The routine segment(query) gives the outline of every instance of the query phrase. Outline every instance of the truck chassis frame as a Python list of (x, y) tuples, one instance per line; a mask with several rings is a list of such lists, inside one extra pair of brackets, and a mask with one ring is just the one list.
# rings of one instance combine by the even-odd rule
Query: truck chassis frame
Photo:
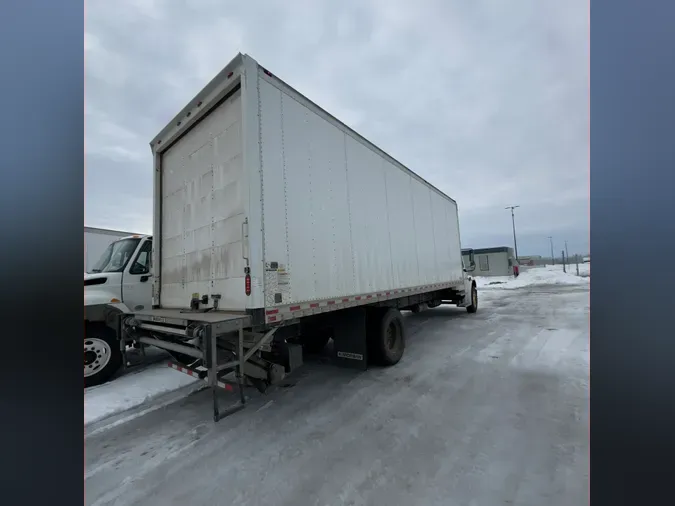
[[(282, 321), (274, 325), (260, 325), (258, 315), (223, 311), (199, 311), (172, 309), (154, 309), (131, 315), (120, 315), (117, 332), (126, 367), (126, 348), (129, 342), (137, 342), (142, 348), (151, 346), (185, 355), (203, 362), (199, 367), (173, 364), (168, 365), (179, 371), (203, 380), (212, 391), (214, 423), (242, 409), (246, 406), (245, 385), (246, 365), (257, 352), (267, 350), (278, 331), (297, 328), (305, 322), (320, 321), (333, 329), (335, 365), (365, 371), (368, 365), (367, 316), (388, 308), (414, 310), (432, 302), (435, 306), (445, 304), (465, 307), (467, 303), (464, 291), (446, 289), (394, 298), (384, 301), (362, 303), (356, 306), (320, 314)], [(223, 380), (226, 376), (234, 371), (239, 399), (236, 403), (223, 409), (219, 402), (219, 390), (233, 391), (233, 383)], [(194, 347), (148, 336), (153, 333), (179, 336), (184, 339), (192, 336)], [(224, 345), (234, 349), (235, 359), (219, 363), (217, 350)], [(302, 362), (296, 360), (287, 370), (291, 371)], [(259, 332), (251, 334), (253, 328)]]

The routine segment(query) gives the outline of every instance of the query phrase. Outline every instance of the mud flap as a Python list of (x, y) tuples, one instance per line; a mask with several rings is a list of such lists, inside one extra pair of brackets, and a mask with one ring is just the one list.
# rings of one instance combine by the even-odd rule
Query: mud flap
[(332, 323), (333, 330), (334, 352), (334, 362), (337, 366), (347, 368), (361, 370), (366, 370), (368, 362), (367, 345), (366, 318), (366, 312), (364, 308), (353, 308), (348, 310), (338, 311), (339, 315), (335, 316)]

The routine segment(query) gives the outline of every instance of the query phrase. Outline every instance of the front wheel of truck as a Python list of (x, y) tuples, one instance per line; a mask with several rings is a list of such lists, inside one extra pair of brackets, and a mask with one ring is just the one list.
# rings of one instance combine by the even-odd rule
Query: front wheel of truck
[(471, 303), (470, 305), (466, 307), (467, 312), (470, 313), (476, 313), (478, 308), (478, 298), (477, 289), (475, 284), (472, 284), (471, 289)]
[(108, 381), (118, 370), (122, 364), (122, 354), (114, 331), (108, 327), (102, 324), (85, 324), (84, 349), (84, 384), (85, 388), (102, 384)]

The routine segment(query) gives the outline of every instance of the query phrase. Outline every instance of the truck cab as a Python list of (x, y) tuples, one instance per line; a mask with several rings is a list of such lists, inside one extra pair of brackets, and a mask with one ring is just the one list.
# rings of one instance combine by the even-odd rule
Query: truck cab
[(152, 299), (152, 279), (151, 275), (152, 249), (152, 236), (134, 235), (119, 239), (108, 246), (91, 270), (84, 277), (85, 334), (84, 339), (84, 377), (85, 387), (97, 385), (108, 381), (122, 364), (121, 348), (116, 335), (116, 327), (119, 315), (150, 308)]

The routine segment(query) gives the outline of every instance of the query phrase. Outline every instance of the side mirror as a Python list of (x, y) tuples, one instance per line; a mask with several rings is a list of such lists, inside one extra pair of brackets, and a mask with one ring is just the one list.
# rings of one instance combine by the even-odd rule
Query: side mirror
[(470, 250), (468, 250), (469, 261), (469, 265), (464, 268), (465, 272), (473, 272), (476, 268), (474, 252), (471, 248)]

